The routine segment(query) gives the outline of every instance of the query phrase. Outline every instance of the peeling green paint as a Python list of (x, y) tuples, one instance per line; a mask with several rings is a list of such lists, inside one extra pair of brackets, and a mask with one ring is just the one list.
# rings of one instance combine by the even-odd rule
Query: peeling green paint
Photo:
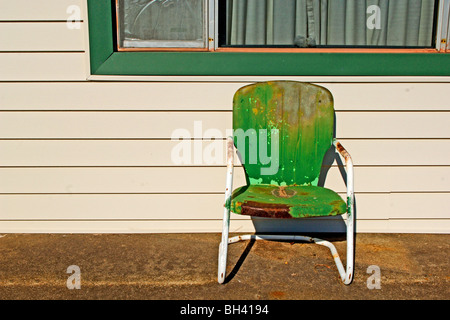
[(353, 199), (352, 199), (349, 197), (347, 197), (347, 213), (350, 217), (353, 213), (353, 209), (352, 211), (353, 203)]
[(305, 218), (310, 217), (339, 215), (345, 213), (347, 209), (347, 205), (338, 194), (333, 191), (326, 188), (311, 186), (294, 186), (282, 187), (266, 185), (252, 185), (239, 188), (233, 192), (231, 204), (231, 211), (238, 214), (244, 214), (255, 216), (266, 216), (282, 218)]
[[(319, 177), (324, 156), (333, 142), (334, 116), (333, 99), (330, 92), (324, 88), (310, 84), (291, 81), (279, 81), (253, 84), (242, 88), (235, 93), (233, 105), (233, 116), (234, 140), (241, 157), (247, 177), (248, 185), (237, 189), (232, 193), (231, 211), (238, 214), (282, 218), (301, 218), (344, 214), (347, 210), (347, 205), (339, 195), (333, 191), (318, 186)], [(277, 171), (270, 175), (262, 174), (262, 169), (273, 165), (264, 156), (264, 162), (259, 158), (261, 154), (269, 156), (268, 152), (260, 153), (263, 146), (272, 151), (277, 150), (278, 154), (270, 154), (271, 162), (276, 162)], [(278, 129), (278, 150), (270, 147), (275, 143), (272, 129)], [(266, 135), (261, 135), (262, 130)]]
[(248, 161), (261, 154), (260, 145), (249, 139), (250, 134), (246, 138), (244, 146), (242, 140), (235, 133), (235, 143), (238, 149), (244, 156), (245, 161), (244, 166), (251, 184), (296, 185), (317, 185), (323, 158), (332, 143), (334, 123), (334, 112), (332, 95), (324, 88), (315, 85), (290, 81), (278, 81), (253, 84), (242, 88), (235, 94), (233, 113), (233, 128), (247, 133), (259, 133), (263, 130), (267, 129), (267, 146), (271, 144), (272, 138), (271, 129), (279, 129), (279, 155), (275, 157), (271, 155), (273, 161), (278, 161), (278, 171), (272, 175), (261, 175), (261, 169), (270, 166), (257, 159), (256, 163)]
[(231, 205), (231, 201), (232, 197), (231, 196), (227, 198), (225, 202), (225, 208), (229, 209), (230, 211)]
[(250, 178), (250, 184), (262, 184), (263, 180), (262, 178), (257, 179), (253, 178)]

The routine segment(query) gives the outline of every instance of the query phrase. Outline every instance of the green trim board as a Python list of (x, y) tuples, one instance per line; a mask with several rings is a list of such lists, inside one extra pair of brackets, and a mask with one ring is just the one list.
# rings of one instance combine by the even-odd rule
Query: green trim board
[(215, 76), (219, 75), (228, 76), (379, 76), (450, 76), (450, 54), (438, 53), (318, 53), (240, 52), (115, 52), (115, 25), (113, 13), (115, 7), (113, 0), (88, 0), (88, 14), (91, 75), (142, 75)]

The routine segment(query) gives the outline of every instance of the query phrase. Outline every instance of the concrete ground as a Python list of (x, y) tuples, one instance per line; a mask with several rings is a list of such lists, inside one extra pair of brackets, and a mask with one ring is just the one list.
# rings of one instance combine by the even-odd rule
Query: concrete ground
[[(229, 247), (227, 284), (217, 284), (217, 260), (220, 234), (7, 234), (1, 234), (0, 239), (0, 300), (22, 299), (89, 300), (99, 299), (142, 300), (348, 300), (412, 300), (449, 300), (449, 259), (450, 235), (426, 234), (360, 234), (356, 235), (355, 278), (350, 286), (343, 285), (328, 249), (314, 244), (267, 241), (246, 241), (233, 244)], [(81, 289), (68, 289), (67, 282), (72, 273), (67, 273), (68, 266), (79, 266)], [(321, 235), (325, 239), (329, 239), (334, 243), (345, 263), (345, 239), (330, 235)], [(371, 266), (379, 266), (381, 289), (369, 289), (367, 284), (375, 284)]]

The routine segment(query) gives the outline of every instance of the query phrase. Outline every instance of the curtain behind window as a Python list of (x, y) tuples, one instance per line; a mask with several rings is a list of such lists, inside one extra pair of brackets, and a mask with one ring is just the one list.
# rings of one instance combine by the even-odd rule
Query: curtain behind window
[(301, 47), (312, 47), (320, 45), (341, 46), (386, 46), (427, 47), (432, 46), (435, 0), (228, 0), (227, 5), (227, 45), (295, 45)]

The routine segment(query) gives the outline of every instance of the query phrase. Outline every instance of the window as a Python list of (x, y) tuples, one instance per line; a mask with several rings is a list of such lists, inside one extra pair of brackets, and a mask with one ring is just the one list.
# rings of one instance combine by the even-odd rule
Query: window
[[(438, 23), (442, 29), (443, 20), (439, 18), (439, 13), (448, 14), (448, 3), (444, 0), (439, 11), (439, 0), (246, 0), (117, 0), (118, 36), (118, 50), (137, 48), (158, 49), (162, 50), (172, 48), (184, 49), (257, 48), (384, 48), (400, 49), (437, 48), (437, 39)], [(214, 48), (208, 42), (214, 42)]]
[(206, 48), (208, 43), (207, 26), (206, 2), (201, 0), (119, 0), (117, 5), (118, 29), (118, 49), (137, 48)]
[(436, 4), (436, 0), (398, 0), (390, 1), (368, 0), (327, 0), (323, 1), (305, 0), (271, 0), (267, 1), (251, 0), (227, 0), (218, 2), (223, 5), (219, 8), (225, 22), (221, 30), (225, 34), (222, 45), (267, 46), (320, 47), (430, 47), (434, 44), (433, 33)]
[[(201, 76), (219, 75), (228, 76), (450, 76), (450, 55), (446, 54), (449, 36), (448, 29), (450, 0), (218, 0), (87, 0), (91, 75), (156, 75)], [(295, 14), (290, 15), (283, 33), (275, 20), (293, 10), (287, 10), (287, 3), (295, 4)], [(361, 2), (371, 4), (362, 8), (357, 6)], [(260, 16), (253, 13), (255, 9), (264, 18), (262, 23)], [(332, 5), (340, 2), (346, 9)], [(264, 3), (256, 8), (255, 3)], [(285, 7), (279, 7), (283, 2)]]

